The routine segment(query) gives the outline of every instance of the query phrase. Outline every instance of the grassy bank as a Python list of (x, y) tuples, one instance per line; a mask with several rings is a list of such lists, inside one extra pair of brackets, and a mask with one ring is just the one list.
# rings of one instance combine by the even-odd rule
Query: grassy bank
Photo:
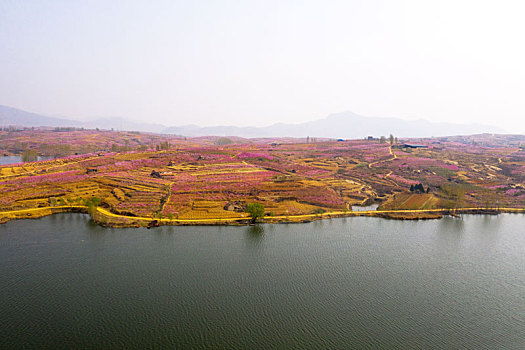
[[(56, 206), (0, 212), (0, 224), (11, 220), (24, 219), (34, 219), (58, 213), (88, 213), (97, 224), (108, 227), (154, 227), (164, 225), (246, 225), (251, 222), (247, 217), (224, 218), (178, 219), (144, 217), (120, 215), (100, 207), (90, 209), (86, 206)], [(457, 209), (382, 210), (368, 211), (338, 211), (315, 214), (280, 216), (267, 216), (260, 220), (261, 223), (294, 223), (309, 222), (324, 219), (343, 217), (352, 217), (363, 216), (402, 220), (415, 220), (438, 219), (446, 215), (456, 216), (462, 214), (472, 214), (495, 215), (501, 213), (525, 213), (525, 208), (461, 208)]]

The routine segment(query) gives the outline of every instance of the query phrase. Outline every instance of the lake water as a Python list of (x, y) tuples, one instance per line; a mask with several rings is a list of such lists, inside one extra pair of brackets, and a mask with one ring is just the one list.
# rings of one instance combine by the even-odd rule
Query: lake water
[(352, 211), (370, 211), (377, 210), (377, 209), (379, 206), (379, 204), (371, 204), (373, 205), (363, 206), (352, 206)]
[[(10, 164), (21, 163), (22, 161), (22, 157), (18, 155), (14, 155), (12, 156), (0, 156), (0, 165), (6, 165)], [(52, 159), (52, 157), (44, 157), (38, 156), (38, 161), (43, 160)]]
[(14, 221), (0, 226), (0, 348), (168, 348), (295, 349), (357, 348), (524, 349), (525, 342), (525, 215), (478, 216), (410, 222), (361, 217), (327, 220), (304, 224), (265, 225), (252, 227), (162, 227), (154, 229), (113, 229), (96, 226), (83, 214), (61, 214), (36, 220)]

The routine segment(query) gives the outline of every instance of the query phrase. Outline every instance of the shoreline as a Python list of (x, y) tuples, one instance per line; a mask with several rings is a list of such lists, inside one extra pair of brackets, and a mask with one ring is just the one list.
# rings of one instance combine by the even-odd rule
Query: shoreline
[[(12, 220), (31, 219), (36, 219), (58, 213), (80, 213), (89, 214), (94, 221), (101, 226), (117, 228), (170, 226), (193, 226), (197, 225), (208, 226), (245, 226), (251, 224), (251, 219), (247, 217), (227, 218), (181, 219), (175, 219), (126, 216), (113, 213), (101, 207), (97, 207), (95, 211), (90, 213), (87, 206), (56, 206), (24, 209), (12, 211), (0, 212), (0, 225)], [(306, 223), (324, 219), (365, 216), (397, 220), (423, 220), (440, 219), (446, 215), (457, 217), (461, 214), (496, 215), (503, 213), (525, 213), (525, 208), (459, 208), (457, 209), (430, 209), (396, 210), (345, 211), (329, 212), (318, 214), (309, 214), (282, 216), (267, 216), (257, 222), (262, 224), (269, 223)]]

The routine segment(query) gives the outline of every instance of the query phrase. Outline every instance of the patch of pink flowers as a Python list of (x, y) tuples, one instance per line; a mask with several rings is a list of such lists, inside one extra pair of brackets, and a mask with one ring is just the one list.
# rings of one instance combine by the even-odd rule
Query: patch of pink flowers
[(250, 158), (261, 158), (271, 160), (272, 160), (276, 157), (274, 157), (265, 152), (243, 152), (237, 155), (237, 157), (241, 159)]

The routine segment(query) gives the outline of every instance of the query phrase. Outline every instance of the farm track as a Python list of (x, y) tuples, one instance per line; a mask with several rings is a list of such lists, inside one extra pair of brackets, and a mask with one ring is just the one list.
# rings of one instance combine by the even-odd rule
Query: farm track
[(380, 163), (392, 161), (396, 159), (397, 159), (397, 155), (393, 152), (391, 145), (389, 148), (389, 152), (392, 157), (393, 158), (382, 160), (381, 160), (374, 162), (368, 164), (368, 168), (372, 169), (372, 166)]
[[(392, 157), (391, 159), (376, 161), (378, 162), (369, 163), (367, 167), (371, 169), (373, 165), (385, 162), (392, 161), (398, 158), (396, 154), (393, 151), (391, 145), (389, 148), (389, 153), (390, 153)], [(389, 171), (383, 178), (383, 179), (387, 179), (392, 175), (393, 171)], [(390, 179), (387, 181), (390, 181), (393, 185), (398, 186), (398, 184), (394, 181)]]
[(162, 205), (159, 211), (161, 213), (163, 212), (166, 206), (169, 202), (171, 198), (172, 194), (172, 187), (174, 184), (174, 182), (170, 182), (169, 184), (168, 193), (165, 200)]

